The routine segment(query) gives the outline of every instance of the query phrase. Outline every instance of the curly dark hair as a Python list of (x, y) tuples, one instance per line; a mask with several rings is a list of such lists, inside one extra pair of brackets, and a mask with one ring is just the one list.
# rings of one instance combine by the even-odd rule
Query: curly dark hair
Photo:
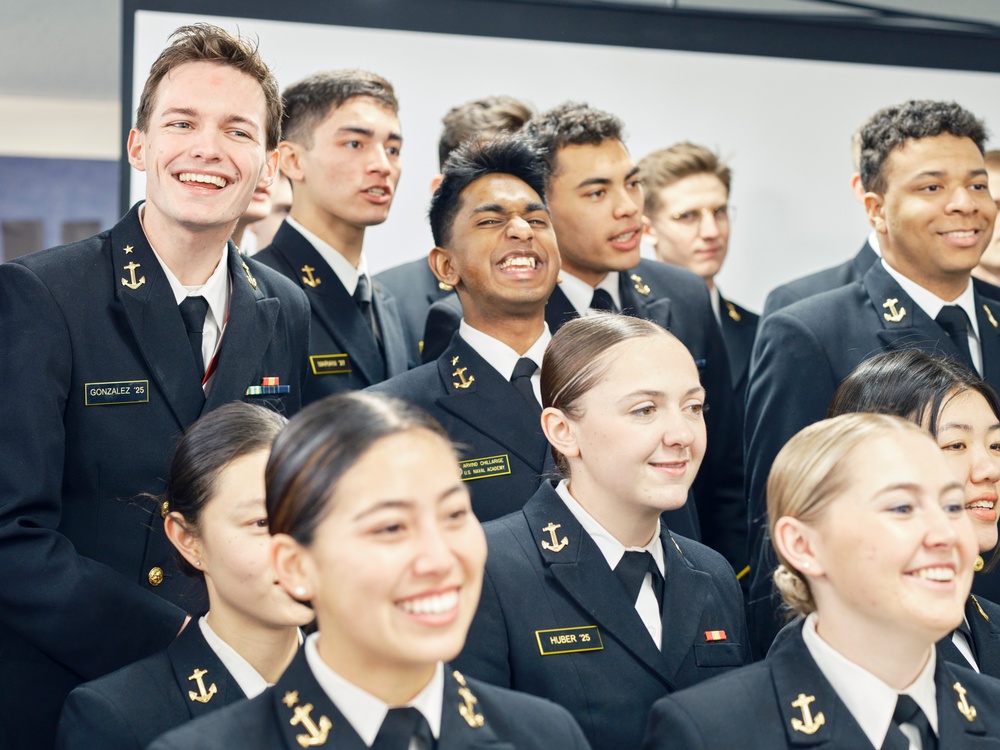
[(549, 166), (550, 174), (556, 174), (556, 156), (559, 150), (568, 145), (598, 145), (608, 140), (624, 141), (624, 125), (618, 117), (610, 113), (596, 109), (585, 103), (567, 102), (535, 116), (524, 127), (524, 132), (536, 141)]

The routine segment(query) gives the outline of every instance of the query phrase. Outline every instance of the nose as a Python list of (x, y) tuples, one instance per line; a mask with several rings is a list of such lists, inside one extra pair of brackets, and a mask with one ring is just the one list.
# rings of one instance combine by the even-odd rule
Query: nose
[(637, 203), (636, 199), (629, 191), (622, 189), (618, 194), (613, 214), (616, 219), (630, 218), (641, 212), (642, 206), (642, 199), (641, 190)]
[(521, 216), (515, 216), (508, 222), (507, 229), (507, 234), (509, 238), (524, 241), (534, 238), (534, 232), (530, 223)]
[(964, 186), (960, 186), (951, 193), (948, 206), (948, 210), (960, 213), (976, 213), (979, 209), (979, 204), (970, 192), (968, 188)]
[(714, 213), (711, 209), (703, 209), (702, 212), (699, 233), (702, 238), (715, 238), (721, 235), (721, 231)]
[(448, 572), (455, 565), (456, 556), (449, 539), (437, 521), (429, 524), (425, 524), (418, 536), (418, 548), (414, 564), (414, 570), (417, 575), (432, 576), (438, 576)]
[(694, 443), (698, 435), (698, 430), (704, 431), (704, 421), (694, 422), (688, 414), (680, 410), (669, 410), (664, 418), (662, 442), (667, 447), (687, 448)]
[(987, 483), (995, 486), (1000, 480), (1000, 458), (984, 444), (972, 448), (972, 463), (969, 476), (970, 481), (976, 484)]
[(391, 166), (388, 155), (383, 147), (374, 147), (372, 151), (373, 156), (369, 166), (369, 171), (385, 176), (391, 174)]
[(936, 502), (928, 503), (928, 507), (924, 515), (926, 526), (924, 545), (928, 547), (951, 547), (957, 544), (959, 527), (964, 522), (968, 528), (968, 532), (972, 534), (971, 522), (964, 511), (958, 517), (947, 511)]
[(191, 147), (191, 152), (193, 156), (208, 161), (216, 161), (221, 159), (221, 144), (220, 134), (210, 128), (202, 128), (192, 140)]

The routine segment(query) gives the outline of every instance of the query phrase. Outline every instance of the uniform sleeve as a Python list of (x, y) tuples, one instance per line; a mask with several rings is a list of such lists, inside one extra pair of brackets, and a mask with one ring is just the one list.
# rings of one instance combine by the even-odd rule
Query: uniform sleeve
[(165, 647), (181, 628), (184, 612), (104, 565), (78, 554), (71, 541), (58, 531), (63, 512), (61, 492), (67, 439), (86, 440), (93, 437), (83, 434), (66, 435), (63, 419), (71, 380), (73, 343), (63, 314), (45, 286), (32, 271), (17, 262), (0, 265), (0, 378), (4, 393), (0, 400), (0, 623), (85, 680), (95, 678)]
[(94, 750), (99, 747), (108, 750), (142, 750), (142, 744), (131, 728), (128, 718), (122, 714), (117, 706), (105, 696), (87, 685), (83, 685), (73, 690), (68, 697), (61, 713), (57, 731), (56, 750)]
[(512, 688), (507, 628), (505, 619), (496, 590), (487, 571), (484, 577), (483, 588), (478, 608), (467, 636), (464, 649), (454, 663), (462, 673), (491, 684), (507, 688)]
[(649, 715), (641, 750), (703, 750), (707, 747), (697, 725), (685, 710), (668, 696), (654, 703)]
[(780, 624), (775, 615), (777, 599), (773, 598), (771, 576), (777, 563), (767, 535), (766, 484), (773, 460), (786, 442), (805, 426), (824, 419), (837, 383), (825, 351), (813, 331), (796, 316), (782, 310), (762, 320), (752, 358), (748, 389), (745, 430), (747, 486), (750, 538), (751, 580), (749, 614), (751, 634), (757, 655), (764, 655)]

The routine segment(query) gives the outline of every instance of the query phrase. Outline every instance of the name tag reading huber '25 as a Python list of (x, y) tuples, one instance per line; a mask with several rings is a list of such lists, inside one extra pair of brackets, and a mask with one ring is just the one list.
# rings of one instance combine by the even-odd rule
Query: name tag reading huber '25
[(149, 387), (148, 380), (139, 380), (135, 381), (120, 381), (89, 383), (85, 383), (85, 406), (111, 405), (137, 403), (145, 403), (149, 401)]
[(591, 626), (583, 626), (542, 630), (535, 631), (536, 637), (541, 655), (543, 656), (590, 651), (603, 650), (603, 644), (599, 630), (595, 624)]

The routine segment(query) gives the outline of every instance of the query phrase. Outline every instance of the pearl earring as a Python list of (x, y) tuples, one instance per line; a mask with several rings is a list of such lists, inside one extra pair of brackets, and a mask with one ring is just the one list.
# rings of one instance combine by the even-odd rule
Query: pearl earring
[(301, 598), (305, 598), (306, 594), (306, 589), (302, 586), (295, 587), (293, 592), (295, 596)]

